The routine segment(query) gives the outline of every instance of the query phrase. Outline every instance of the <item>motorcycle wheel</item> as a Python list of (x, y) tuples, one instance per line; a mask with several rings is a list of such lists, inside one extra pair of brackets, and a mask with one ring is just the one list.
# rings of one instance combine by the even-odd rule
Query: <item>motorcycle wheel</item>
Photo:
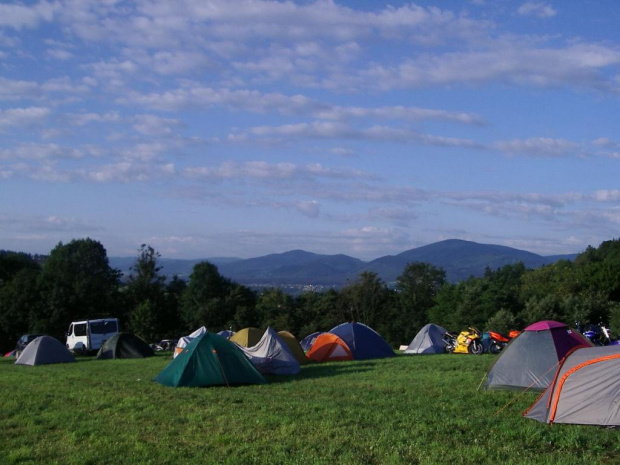
[(489, 346), (489, 353), (494, 354), (498, 354), (500, 351), (501, 353), (502, 348), (500, 345), (494, 342)]
[(477, 340), (473, 340), (469, 346), (468, 349), (470, 353), (471, 354), (476, 355), (480, 355), (482, 354), (484, 349), (482, 344), (481, 342)]

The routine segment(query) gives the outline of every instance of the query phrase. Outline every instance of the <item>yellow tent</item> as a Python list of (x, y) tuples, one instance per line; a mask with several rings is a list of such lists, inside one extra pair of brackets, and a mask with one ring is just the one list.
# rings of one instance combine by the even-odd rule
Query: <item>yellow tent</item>
[(237, 332), (229, 338), (230, 341), (244, 347), (253, 347), (260, 341), (265, 331), (257, 328), (249, 327), (241, 330)]
[(306, 356), (300, 344), (293, 334), (288, 331), (279, 331), (277, 334), (286, 344), (290, 351), (295, 357), (300, 364), (304, 364), (310, 361)]

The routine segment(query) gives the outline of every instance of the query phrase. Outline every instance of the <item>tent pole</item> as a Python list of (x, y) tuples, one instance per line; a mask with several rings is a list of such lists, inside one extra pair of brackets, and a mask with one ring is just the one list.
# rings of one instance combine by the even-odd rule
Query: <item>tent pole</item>
[(218, 362), (218, 366), (219, 364), (220, 371), (226, 383), (227, 387), (230, 387), (230, 385), (225, 374), (218, 355), (217, 350), (213, 349), (213, 352)]

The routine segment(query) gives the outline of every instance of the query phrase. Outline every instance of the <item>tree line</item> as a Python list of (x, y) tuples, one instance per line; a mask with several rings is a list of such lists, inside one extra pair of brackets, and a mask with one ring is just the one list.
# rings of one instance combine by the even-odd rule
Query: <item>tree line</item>
[(158, 263), (161, 255), (146, 243), (140, 246), (129, 276), (123, 280), (120, 272), (110, 267), (105, 248), (96, 240), (86, 238), (58, 244), (45, 259), (24, 253), (0, 251), (0, 349), (3, 353), (13, 348), (18, 337), (26, 333), (46, 333), (64, 341), (64, 334), (71, 321), (104, 317), (119, 317), (123, 330), (133, 332), (149, 342), (178, 338), (203, 325), (213, 332), (228, 328), (235, 330), (250, 326), (290, 331), (299, 338), (316, 331), (325, 331), (345, 321), (358, 321), (373, 327), (394, 347), (408, 343), (423, 325), (432, 321), (456, 332), (470, 325), (502, 332), (523, 327), (533, 322), (545, 319), (554, 319), (570, 324), (605, 323), (616, 333), (620, 332), (620, 240), (606, 241), (597, 248), (590, 247), (573, 261), (563, 261), (532, 270), (520, 263), (493, 270), (487, 269), (483, 277), (473, 277), (458, 283), (447, 283), (445, 271), (427, 263), (409, 263), (392, 287), (388, 286), (376, 273), (364, 272), (342, 288), (319, 293), (311, 291), (293, 297), (276, 288), (269, 288), (258, 292), (222, 276), (215, 265), (206, 261), (196, 264), (187, 282), (175, 276), (168, 280)]

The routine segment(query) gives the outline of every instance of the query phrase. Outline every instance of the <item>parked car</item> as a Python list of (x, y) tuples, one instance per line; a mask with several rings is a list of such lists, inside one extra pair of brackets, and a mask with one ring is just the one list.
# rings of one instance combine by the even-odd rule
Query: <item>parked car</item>
[(15, 355), (18, 359), (21, 353), (29, 343), (35, 339), (40, 336), (42, 336), (42, 334), (24, 334), (17, 340), (15, 351), (16, 349)]

